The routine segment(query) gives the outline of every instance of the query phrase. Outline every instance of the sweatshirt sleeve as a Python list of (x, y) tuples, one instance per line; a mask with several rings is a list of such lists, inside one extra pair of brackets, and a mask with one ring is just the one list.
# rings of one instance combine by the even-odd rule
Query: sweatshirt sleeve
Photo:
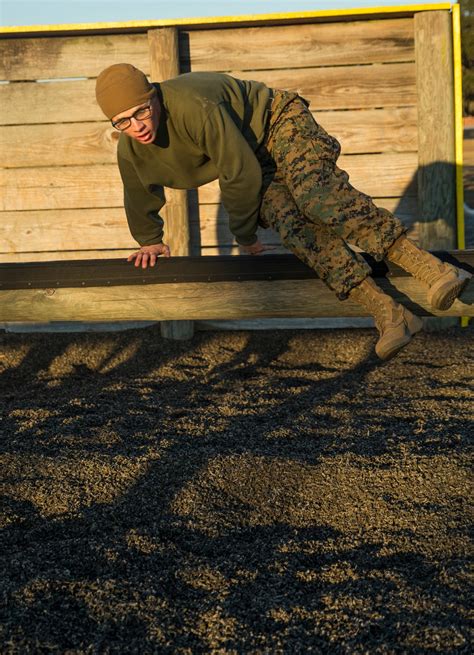
[(252, 245), (257, 239), (256, 233), (260, 204), (260, 197), (262, 181), (261, 167), (252, 149), (222, 103), (211, 112), (205, 123), (201, 136), (201, 146), (208, 155), (217, 169), (222, 197), (222, 201), (230, 217), (229, 226), (238, 243), (242, 245)]
[(155, 184), (152, 191), (143, 186), (131, 162), (118, 154), (118, 164), (124, 187), (124, 206), (130, 231), (133, 237), (141, 246), (161, 243), (163, 238), (163, 227), (164, 223), (159, 212), (166, 202), (163, 187)]

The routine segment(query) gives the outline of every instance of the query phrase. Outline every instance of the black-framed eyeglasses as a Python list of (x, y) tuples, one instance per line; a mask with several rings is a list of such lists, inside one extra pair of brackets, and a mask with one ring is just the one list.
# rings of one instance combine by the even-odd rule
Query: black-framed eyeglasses
[(131, 126), (132, 119), (140, 120), (144, 120), (148, 118), (152, 115), (152, 105), (148, 105), (140, 108), (133, 113), (132, 116), (128, 117), (121, 118), (116, 121), (111, 121), (113, 127), (119, 131), (123, 131), (127, 129)]

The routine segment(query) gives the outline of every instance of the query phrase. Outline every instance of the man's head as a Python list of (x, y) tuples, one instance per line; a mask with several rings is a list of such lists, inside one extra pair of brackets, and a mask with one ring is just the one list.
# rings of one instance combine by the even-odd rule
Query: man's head
[(97, 78), (96, 87), (96, 95), (97, 101), (103, 112), (111, 121), (116, 128), (144, 144), (153, 143), (157, 133), (160, 111), (160, 106), (155, 89), (148, 81), (144, 73), (129, 64), (115, 64), (102, 71)]

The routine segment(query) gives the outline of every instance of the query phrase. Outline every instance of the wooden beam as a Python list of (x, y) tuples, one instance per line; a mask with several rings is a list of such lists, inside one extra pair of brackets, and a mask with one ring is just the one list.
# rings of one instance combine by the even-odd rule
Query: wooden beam
[[(420, 215), (418, 228), (418, 243), (426, 249), (453, 248), (457, 245), (455, 149), (454, 144), (454, 110), (452, 28), (450, 12), (445, 11), (437, 11), (417, 14), (414, 19), (415, 29), (416, 79), (418, 104), (418, 202)], [(436, 329), (453, 325), (453, 321), (430, 320), (425, 327)]]
[(296, 26), (292, 25), (248, 27), (228, 29), (180, 30), (181, 60), (184, 70), (201, 71), (228, 71), (234, 69), (275, 69), (288, 67), (288, 53), (291, 52), (291, 68), (319, 66), (338, 66), (348, 64), (364, 64), (380, 62), (405, 62), (414, 59), (414, 44), (413, 21), (411, 17), (405, 18), (337, 23), (316, 23)]
[[(174, 27), (164, 27), (148, 31), (150, 62), (150, 68), (152, 81), (163, 81), (178, 76), (180, 72), (178, 30)], [(165, 221), (165, 241), (169, 246), (173, 256), (185, 256), (190, 254), (190, 237), (187, 202), (187, 191), (175, 189), (166, 189), (166, 203), (163, 213)], [(161, 326), (162, 336), (173, 339), (188, 339), (192, 337), (194, 330), (193, 321), (185, 320), (177, 322), (164, 322)]]
[(35, 38), (18, 38), (0, 41), (0, 79), (9, 81), (82, 77), (95, 78), (101, 70), (114, 62), (130, 61), (147, 74), (149, 73), (148, 47), (146, 33), (141, 34), (103, 35), (88, 36), (77, 35), (73, 38), (60, 36), (53, 38), (47, 35)]
[[(190, 283), (186, 284), (174, 283), (159, 285), (62, 289), (14, 290), (0, 292), (0, 322), (103, 321), (137, 320), (170, 321), (215, 319), (228, 320), (260, 318), (294, 317), (299, 318), (368, 316), (362, 308), (349, 300), (342, 302), (318, 279), (295, 281)], [(411, 278), (404, 277), (393, 280), (381, 280), (380, 284), (392, 297), (408, 306), (414, 312), (423, 316), (474, 316), (474, 286), (472, 282), (463, 295), (463, 303), (456, 301), (448, 312), (432, 312), (426, 302), (426, 289)]]
[(418, 102), (418, 167), (418, 194), (421, 225), (419, 231), (420, 246), (431, 249), (448, 249), (456, 247), (456, 218), (454, 122), (453, 67), (452, 34), (451, 17), (448, 11), (436, 11), (416, 14), (415, 21), (416, 78)]
[[(4, 290), (0, 291), (0, 322), (9, 322), (151, 320), (167, 321), (220, 319), (225, 320), (288, 317), (300, 318), (344, 316), (349, 317), (367, 315), (360, 306), (348, 300), (341, 302), (311, 271), (292, 255), (282, 257), (266, 256), (262, 257), (194, 258), (162, 260), (157, 268), (142, 271), (118, 261), (78, 262), (0, 266), (0, 275)], [(394, 298), (422, 316), (474, 316), (474, 285), (473, 281), (447, 312), (431, 311), (426, 300), (426, 288), (392, 264), (387, 271), (382, 263), (373, 268), (377, 282)], [(455, 262), (473, 272), (474, 250), (440, 254), (441, 258)], [(17, 288), (28, 286), (28, 277), (42, 288)], [(96, 287), (88, 272), (94, 271)], [(114, 287), (113, 281), (121, 283)], [(239, 275), (242, 281), (235, 281)]]

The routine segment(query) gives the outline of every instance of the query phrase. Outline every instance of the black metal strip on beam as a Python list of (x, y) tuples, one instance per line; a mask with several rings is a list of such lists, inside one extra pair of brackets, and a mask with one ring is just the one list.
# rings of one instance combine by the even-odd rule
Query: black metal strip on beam
[[(205, 283), (228, 281), (255, 281), (317, 278), (316, 273), (293, 255), (242, 256), (207, 256), (159, 258), (155, 267), (144, 269), (138, 268), (122, 259), (76, 260), (0, 264), (0, 290), (85, 287), (97, 287), (200, 282)], [(461, 251), (441, 252), (434, 253), (445, 261), (449, 261), (474, 273), (474, 249)], [(373, 269), (374, 277), (398, 277), (406, 275), (398, 266), (381, 262), (376, 262), (367, 255), (363, 255)]]

